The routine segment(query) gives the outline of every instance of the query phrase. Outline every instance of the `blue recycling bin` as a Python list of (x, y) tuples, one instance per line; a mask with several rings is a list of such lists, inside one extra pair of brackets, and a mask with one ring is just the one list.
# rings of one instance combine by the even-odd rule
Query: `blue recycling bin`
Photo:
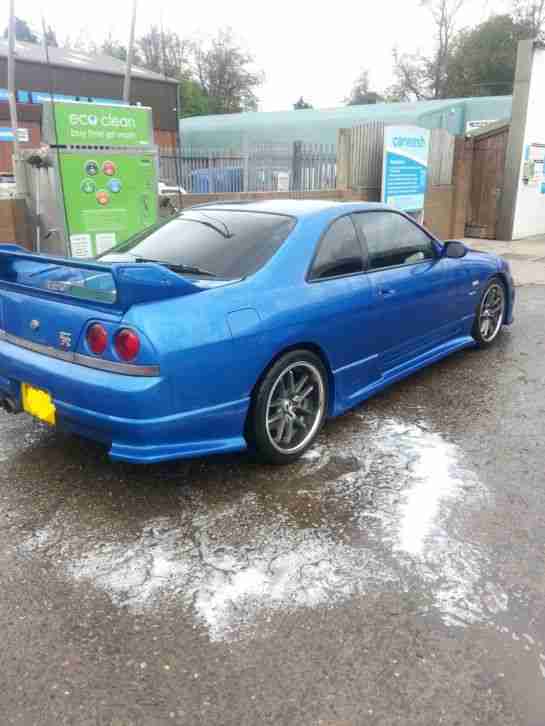
[(205, 194), (214, 192), (218, 193), (239, 192), (243, 192), (243, 170), (239, 167), (226, 167), (222, 168), (206, 168), (193, 171), (191, 175), (192, 192)]

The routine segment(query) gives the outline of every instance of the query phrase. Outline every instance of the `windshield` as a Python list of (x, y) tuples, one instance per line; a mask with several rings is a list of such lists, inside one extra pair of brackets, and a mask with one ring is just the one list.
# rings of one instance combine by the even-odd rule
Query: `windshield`
[(276, 214), (234, 210), (205, 210), (190, 209), (165, 223), (132, 238), (99, 257), (101, 262), (114, 262), (124, 258), (138, 262), (151, 260), (178, 268), (181, 273), (198, 275), (200, 270), (221, 279), (239, 279), (252, 274), (262, 267), (275, 253), (294, 227), (296, 220), (292, 217)]

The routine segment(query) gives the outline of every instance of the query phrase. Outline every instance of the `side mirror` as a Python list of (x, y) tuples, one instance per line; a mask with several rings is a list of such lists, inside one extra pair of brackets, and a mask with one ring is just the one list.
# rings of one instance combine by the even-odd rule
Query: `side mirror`
[(461, 242), (457, 240), (452, 240), (444, 243), (443, 252), (443, 256), (447, 258), (455, 259), (459, 259), (467, 255), (468, 251), (467, 247)]

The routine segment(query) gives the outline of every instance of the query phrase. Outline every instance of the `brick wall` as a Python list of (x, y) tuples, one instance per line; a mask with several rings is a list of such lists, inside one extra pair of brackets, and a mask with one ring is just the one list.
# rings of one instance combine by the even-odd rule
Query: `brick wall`
[(274, 199), (310, 199), (340, 201), (366, 201), (368, 196), (361, 192), (344, 190), (330, 190), (326, 191), (304, 192), (250, 192), (211, 194), (187, 194), (182, 197), (184, 207), (213, 202), (262, 201)]
[(155, 128), (154, 131), (154, 141), (157, 146), (171, 148), (175, 148), (177, 144), (177, 138), (176, 131), (166, 130)]
[(32, 249), (33, 230), (29, 222), (26, 204), (23, 199), (0, 199), (0, 243), (8, 242), (21, 244), (29, 249)]
[[(20, 148), (22, 149), (39, 147), (41, 137), (39, 124), (32, 122), (20, 122), (19, 127), (29, 129), (29, 143), (20, 143)], [(12, 167), (13, 144), (11, 143), (2, 141), (0, 144), (0, 172), (11, 173)], [(8, 122), (6, 126), (11, 126)]]

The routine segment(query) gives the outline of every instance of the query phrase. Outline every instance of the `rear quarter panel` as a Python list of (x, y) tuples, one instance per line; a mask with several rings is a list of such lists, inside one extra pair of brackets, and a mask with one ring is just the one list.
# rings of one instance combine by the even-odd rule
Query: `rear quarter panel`
[(304, 282), (304, 277), (318, 237), (324, 226), (324, 219), (319, 219), (307, 224), (298, 223), (287, 241), (265, 268), (246, 280), (211, 289), (181, 298), (132, 307), (126, 315), (123, 323), (135, 326), (147, 335), (159, 353), (161, 372), (170, 382), (171, 394), (170, 412), (190, 411), (242, 400), (249, 397), (261, 374), (275, 356), (285, 348), (303, 341), (320, 345), (319, 340), (308, 340), (309, 309), (323, 304), (323, 299), (311, 300), (318, 295)]
[(161, 373), (169, 381), (171, 398), (169, 408), (171, 413), (195, 410), (241, 400), (250, 394), (252, 376), (262, 334), (261, 321), (253, 305), (253, 299), (243, 282), (235, 285), (207, 290), (190, 296), (132, 308), (124, 318), (124, 322), (141, 330), (150, 338), (159, 354)]

